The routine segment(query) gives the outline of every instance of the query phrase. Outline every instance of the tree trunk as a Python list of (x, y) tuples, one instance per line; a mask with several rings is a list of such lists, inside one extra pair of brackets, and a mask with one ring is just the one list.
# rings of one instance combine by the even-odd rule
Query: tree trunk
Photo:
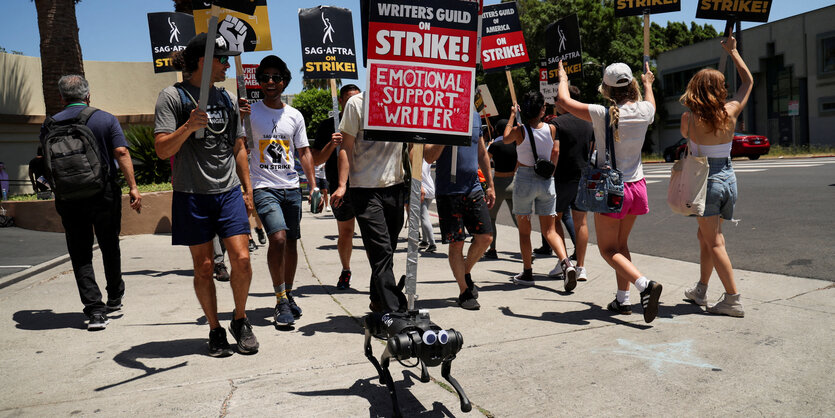
[(43, 92), (47, 115), (53, 115), (62, 109), (57, 83), (61, 76), (71, 74), (84, 75), (82, 56), (78, 35), (78, 27), (76, 18), (75, 7), (77, 0), (35, 0), (40, 37), (40, 47), (42, 71)]

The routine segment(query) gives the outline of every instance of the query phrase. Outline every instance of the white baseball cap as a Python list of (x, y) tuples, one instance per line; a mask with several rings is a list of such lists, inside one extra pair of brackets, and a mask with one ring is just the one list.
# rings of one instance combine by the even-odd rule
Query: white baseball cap
[(614, 63), (605, 68), (603, 79), (603, 83), (612, 87), (620, 87), (627, 86), (633, 79), (632, 71), (629, 66), (623, 63)]

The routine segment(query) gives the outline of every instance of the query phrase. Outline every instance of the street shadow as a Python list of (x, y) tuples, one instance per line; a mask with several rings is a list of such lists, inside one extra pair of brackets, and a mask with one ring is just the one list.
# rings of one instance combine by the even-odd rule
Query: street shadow
[(421, 251), (419, 254), (421, 258), (427, 258), (444, 259), (449, 258), (447, 254), (438, 250), (434, 252), (429, 252)]
[(458, 307), (457, 302), (457, 297), (449, 297), (451, 298), (437, 299), (418, 299), (415, 303), (417, 309), (435, 309), (453, 307)]
[[(303, 391), (289, 392), (296, 395), (313, 397), (324, 396), (328, 397), (343, 396), (352, 396), (366, 399), (369, 405), (369, 417), (387, 417), (395, 415), (392, 410), (393, 406), (386, 386), (379, 381), (379, 377), (356, 380), (349, 388), (324, 389), (315, 391)], [(432, 402), (432, 409), (428, 409), (407, 389), (420, 382), (418, 376), (407, 370), (402, 371), (404, 379), (394, 382), (396, 393), (402, 416), (439, 417), (452, 417), (456, 416), (444, 405), (438, 401)], [(369, 363), (369, 368), (374, 369)]]
[(296, 329), (305, 336), (312, 336), (318, 333), (332, 333), (355, 334), (364, 335), (364, 329), (359, 319), (346, 315), (338, 315), (334, 316), (328, 316), (325, 321), (302, 326)]
[(147, 276), (156, 278), (171, 275), (190, 277), (194, 277), (194, 273), (193, 269), (186, 270), (182, 269), (166, 271), (149, 270), (141, 270), (122, 272), (122, 276)]
[(206, 339), (185, 339), (169, 341), (159, 341), (144, 343), (130, 348), (116, 355), (113, 360), (123, 367), (136, 369), (145, 373), (126, 380), (96, 388), (95, 391), (102, 391), (157, 374), (163, 372), (186, 366), (189, 362), (185, 361), (169, 367), (157, 368), (145, 365), (140, 359), (171, 359), (193, 355), (209, 355), (206, 346)]
[(681, 299), (683, 301), (673, 306), (668, 306), (660, 305), (657, 317), (659, 318), (672, 319), (678, 316), (691, 315), (710, 315), (700, 306), (686, 300), (687, 299)]
[(87, 326), (86, 324), (87, 318), (85, 314), (81, 312), (56, 313), (50, 309), (44, 309), (40, 310), (22, 310), (14, 313), (12, 318), (16, 323), (16, 329), (39, 331), (61, 329), (77, 329), (86, 330)]
[(519, 274), (501, 270), (490, 270), (490, 271), (507, 277), (507, 282), (483, 286), (477, 280), (476, 283), (480, 290), (493, 291), (513, 291), (522, 290), (528, 288), (532, 288), (558, 294), (562, 296), (565, 296), (573, 294), (573, 292), (568, 292), (543, 285), (540, 283), (545, 282), (553, 283), (558, 286), (560, 281), (545, 275), (540, 275), (534, 274), (533, 277), (536, 283), (532, 286), (526, 286), (517, 284), (511, 281), (511, 275)]
[(628, 326), (636, 329), (643, 330), (652, 328), (652, 326), (643, 324), (638, 324), (622, 320), (615, 314), (598, 305), (588, 302), (580, 302), (589, 307), (583, 310), (563, 312), (543, 312), (539, 316), (518, 314), (513, 312), (509, 307), (498, 307), (503, 315), (524, 319), (544, 321), (579, 326), (590, 325), (593, 320)]
[[(316, 248), (316, 249), (321, 250), (338, 250), (338, 245), (334, 244), (330, 244), (328, 245), (321, 245), (317, 247)], [(352, 249), (358, 251), (362, 250), (365, 248), (363, 246), (359, 245), (352, 245)]]

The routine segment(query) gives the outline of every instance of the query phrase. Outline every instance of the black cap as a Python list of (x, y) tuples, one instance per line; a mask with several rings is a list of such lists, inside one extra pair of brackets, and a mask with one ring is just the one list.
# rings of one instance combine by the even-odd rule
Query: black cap
[[(184, 56), (187, 60), (190, 58), (197, 59), (204, 56), (205, 52), (207, 37), (207, 33), (200, 33), (190, 40), (184, 52)], [(233, 51), (229, 49), (227, 41), (221, 35), (217, 35), (214, 51), (214, 56), (236, 56), (242, 53), (239, 51)]]

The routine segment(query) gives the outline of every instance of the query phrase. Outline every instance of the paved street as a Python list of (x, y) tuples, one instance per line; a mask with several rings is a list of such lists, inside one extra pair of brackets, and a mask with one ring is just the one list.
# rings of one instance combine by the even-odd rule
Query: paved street
[[(435, 324), (462, 332), (465, 344), (451, 370), (476, 406), (468, 415), (460, 412), (458, 398), (445, 387), (438, 368), (429, 369), (434, 381), (421, 384), (418, 370), (391, 365), (405, 416), (709, 416), (730, 415), (827, 416), (835, 409), (831, 391), (835, 369), (835, 288), (830, 282), (742, 270), (736, 272), (746, 311), (745, 319), (709, 315), (682, 299), (682, 291), (698, 275), (698, 264), (634, 253), (633, 259), (644, 273), (664, 284), (658, 320), (645, 325), (639, 304), (631, 316), (615, 316), (604, 310), (616, 290), (612, 272), (591, 246), (587, 265), (590, 275), (572, 294), (562, 291), (562, 283), (543, 276), (553, 265), (553, 258), (535, 261), (536, 287), (522, 288), (507, 280), (521, 268), (515, 230), (500, 225), (500, 260), (479, 262), (472, 277), (480, 287), (481, 311), (464, 311), (455, 305), (456, 289), (441, 245), (438, 253), (419, 257), (418, 308), (429, 308)], [(369, 268), (358, 237), (354, 242), (352, 291), (339, 292), (334, 287), (340, 268), (335, 252), (335, 222), (331, 216), (304, 213), (296, 298), (305, 313), (292, 330), (276, 330), (271, 317), (275, 301), (267, 271), (264, 246), (252, 255), (254, 277), (247, 311), (262, 347), (258, 354), (217, 359), (206, 356), (207, 325), (192, 290), (191, 264), (187, 248), (172, 247), (168, 235), (141, 235), (122, 238), (123, 269), (127, 285), (124, 310), (102, 332), (87, 332), (69, 262), (64, 262), (34, 275), (15, 273), (0, 279), (0, 365), (0, 416), (359, 416), (391, 416), (391, 403), (371, 364), (363, 357), (361, 319), (367, 311)], [(217, 284), (222, 324), (227, 325), (232, 307), (229, 284)], [(397, 273), (405, 271), (404, 245), (394, 258)], [(716, 301), (722, 290), (715, 276), (708, 294)], [(94, 260), (97, 276), (103, 277), (98, 251)], [(374, 342), (374, 354), (381, 355), (384, 345)]]

